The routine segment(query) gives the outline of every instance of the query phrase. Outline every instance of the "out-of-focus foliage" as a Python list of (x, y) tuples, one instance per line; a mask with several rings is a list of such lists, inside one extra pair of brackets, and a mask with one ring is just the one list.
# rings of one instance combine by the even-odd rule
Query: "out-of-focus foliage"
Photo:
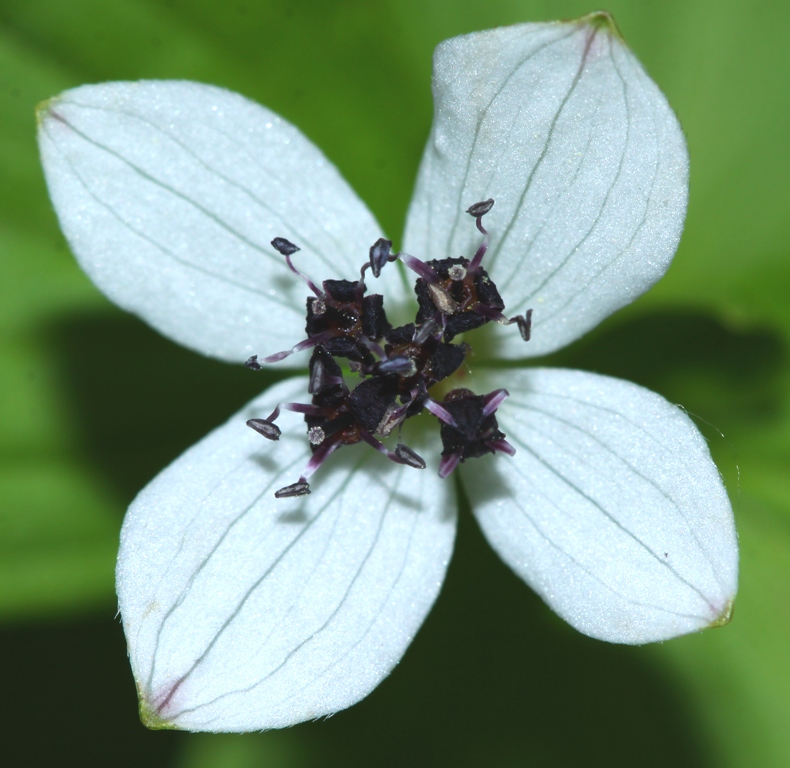
[(688, 224), (675, 264), (658, 287), (551, 362), (619, 375), (647, 385), (690, 410), (706, 434), (734, 501), (742, 545), (741, 587), (733, 623), (722, 629), (644, 649), (611, 647), (579, 636), (552, 616), (488, 551), (468, 515), (462, 522), (459, 544), (442, 597), (400, 668), (367, 701), (325, 722), (272, 734), (229, 737), (146, 732), (136, 721), (134, 695), (114, 610), (112, 570), (124, 506), (156, 471), (260, 390), (263, 379), (180, 350), (105, 302), (73, 262), (51, 210), (36, 156), (34, 105), (68, 87), (110, 79), (189, 78), (231, 87), (280, 112), (320, 145), (364, 198), (392, 237), (399, 237), (419, 157), (431, 120), (430, 55), (438, 41), (457, 34), (509, 23), (581, 16), (594, 8), (575, 0), (418, 0), (280, 2), (177, 0), (6, 0), (0, 6), (0, 293), (0, 655), (5, 687), (4, 763), (15, 765), (93, 764), (175, 766), (179, 768), (336, 765), (572, 765), (785, 766), (790, 760), (790, 591), (790, 387), (787, 352), (790, 341), (790, 191), (788, 70), (790, 6), (777, 0), (611, 1), (609, 5), (627, 41), (668, 96), (687, 133), (693, 166)]

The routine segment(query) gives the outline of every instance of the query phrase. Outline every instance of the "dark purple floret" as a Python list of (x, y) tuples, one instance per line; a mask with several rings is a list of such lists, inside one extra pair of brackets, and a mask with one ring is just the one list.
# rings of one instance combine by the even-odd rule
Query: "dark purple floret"
[(333, 299), (337, 302), (343, 304), (356, 304), (364, 291), (364, 284), (358, 281), (338, 280), (328, 279), (323, 282), (324, 291)]
[(439, 471), (441, 477), (447, 477), (458, 464), (470, 458), (479, 458), (489, 453), (503, 452), (512, 455), (516, 452), (505, 439), (505, 434), (500, 431), (495, 415), (496, 410), (508, 395), (507, 390), (497, 390), (486, 395), (476, 395), (468, 389), (458, 389), (450, 392), (439, 408), (433, 411), (441, 420), (440, 434), (443, 445), (442, 458)]
[(394, 346), (410, 342), (414, 336), (416, 327), (414, 323), (409, 323), (409, 324), (395, 328), (387, 332), (385, 335), (386, 340), (389, 344)]
[(362, 303), (362, 315), (361, 319), (362, 333), (370, 339), (380, 339), (386, 335), (390, 330), (392, 326), (387, 320), (386, 314), (383, 305), (383, 296), (376, 294), (372, 294), (364, 297)]
[(445, 330), (444, 339), (449, 342), (456, 336), (482, 326), (496, 318), (504, 308), (504, 303), (494, 283), (482, 267), (472, 270), (468, 258), (448, 258), (426, 262), (426, 266), (437, 276), (434, 283), (420, 277), (416, 282), (415, 288), (419, 309), (417, 316), (418, 324), (436, 316), (443, 318)]
[(397, 384), (397, 377), (392, 375), (376, 376), (365, 379), (354, 388), (349, 397), (349, 408), (358, 423), (370, 433), (376, 434), (380, 425), (388, 411), (394, 407), (398, 391)]
[(477, 458), (495, 451), (489, 444), (493, 441), (504, 439), (505, 435), (500, 430), (494, 413), (486, 414), (484, 410), (484, 396), (473, 394), (470, 390), (460, 389), (450, 392), (442, 404), (455, 420), (455, 425), (442, 424), (440, 432), (443, 445), (443, 456), (455, 453), (460, 454), (460, 461), (470, 458)]

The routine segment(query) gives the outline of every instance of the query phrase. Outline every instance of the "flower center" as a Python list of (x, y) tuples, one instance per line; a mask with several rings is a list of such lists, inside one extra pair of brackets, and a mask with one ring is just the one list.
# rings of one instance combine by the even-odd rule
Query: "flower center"
[[(466, 389), (453, 389), (440, 401), (433, 398), (429, 390), (455, 373), (464, 362), (470, 347), (465, 343), (453, 343), (455, 337), (493, 321), (504, 325), (517, 324), (523, 340), (529, 341), (532, 311), (509, 319), (502, 314), (505, 305), (495, 285), (481, 264), (488, 246), (488, 234), (481, 221), (494, 205), (492, 199), (472, 205), (466, 212), (473, 216), (484, 239), (472, 260), (462, 257), (424, 262), (406, 253), (391, 253), (392, 242), (381, 238), (373, 245), (357, 281), (326, 279), (320, 288), (296, 268), (290, 256), (301, 249), (284, 238), (275, 238), (271, 245), (283, 255), (291, 272), (301, 277), (313, 293), (306, 302), (306, 339), (289, 350), (264, 357), (263, 363), (275, 363), (298, 351), (310, 349), (308, 394), (313, 397), (310, 403), (279, 403), (266, 419), (250, 419), (246, 424), (268, 439), (278, 441), (281, 431), (275, 423), (282, 409), (304, 414), (312, 456), (298, 481), (275, 492), (277, 498), (310, 494), (308, 479), (337, 448), (364, 441), (396, 463), (424, 470), (426, 461), (399, 440), (404, 422), (425, 410), (438, 419), (443, 447), (438, 475), (446, 478), (459, 463), (491, 453), (515, 453), (500, 430), (494, 413), (509, 393), (503, 388), (481, 396)], [(387, 263), (400, 260), (418, 276), (414, 288), (419, 308), (414, 322), (395, 328), (388, 322), (381, 294), (366, 294), (365, 272), (368, 268), (378, 278)], [(359, 380), (349, 388), (338, 360), (344, 360)], [(393, 451), (381, 442), (397, 429), (398, 441)], [(245, 363), (252, 370), (262, 369), (256, 355)]]

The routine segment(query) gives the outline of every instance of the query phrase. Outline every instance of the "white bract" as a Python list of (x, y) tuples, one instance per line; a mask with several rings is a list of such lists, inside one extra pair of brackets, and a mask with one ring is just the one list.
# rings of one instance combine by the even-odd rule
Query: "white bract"
[[(272, 491), (295, 478), (310, 454), (301, 417), (291, 413), (278, 443), (268, 442), (245, 426), (245, 419), (266, 413), (278, 402), (306, 397), (304, 376), (278, 383), (166, 468), (134, 501), (124, 523), (117, 571), (120, 606), (144, 718), (150, 726), (235, 732), (280, 727), (339, 711), (367, 695), (397, 664), (439, 593), (457, 527), (454, 484), (437, 477), (439, 439), (418, 444), (429, 469), (397, 466), (363, 445), (340, 450), (319, 470), (311, 496), (275, 500)], [(408, 217), (404, 249), (423, 260), (473, 254), (481, 239), (463, 210), (490, 197), (497, 205), (485, 221), (492, 238), (485, 265), (510, 309), (534, 309), (533, 339), (525, 345), (513, 328), (492, 327), (492, 346), (499, 357), (523, 359), (565, 346), (651, 286), (665, 272), (678, 244), (686, 209), (688, 160), (682, 132), (667, 102), (619, 37), (608, 15), (595, 14), (578, 21), (522, 25), (458, 37), (438, 46), (434, 66), (435, 117)], [(319, 150), (282, 118), (234, 93), (198, 83), (153, 81), (86, 86), (63, 93), (42, 108), (40, 139), (48, 186), (64, 231), (84, 270), (111, 299), (169, 336), (201, 353), (239, 364), (253, 353), (285, 350), (304, 337), (304, 288), (269, 242), (282, 236), (301, 246), (298, 266), (314, 279), (354, 278), (381, 230), (370, 213)], [(702, 437), (682, 411), (644, 388), (597, 374), (527, 367), (499, 370), (478, 364), (473, 373), (477, 393), (505, 386), (511, 394), (496, 415), (517, 454), (468, 461), (458, 471), (483, 530), (496, 551), (555, 611), (584, 633), (607, 641), (634, 644), (662, 640), (727, 621), (737, 587), (737, 545), (729, 501)], [(388, 308), (411, 301), (401, 281), (380, 279)]]

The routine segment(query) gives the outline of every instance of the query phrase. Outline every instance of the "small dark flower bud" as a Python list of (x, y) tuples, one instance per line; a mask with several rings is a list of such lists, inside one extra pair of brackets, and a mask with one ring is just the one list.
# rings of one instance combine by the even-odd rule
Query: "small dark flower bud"
[(286, 239), (281, 237), (276, 237), (271, 241), (271, 245), (280, 253), (284, 256), (289, 256), (300, 250), (300, 248)]
[(275, 492), (275, 498), (285, 498), (308, 495), (311, 493), (309, 485), (307, 482), (297, 482), (284, 487)]
[(495, 202), (493, 198), (488, 200), (476, 203), (465, 211), (475, 218), (481, 217), (488, 213), (493, 207)]
[(383, 268), (389, 260), (392, 244), (392, 242), (383, 238), (379, 238), (376, 242), (370, 249), (369, 256), (371, 269), (375, 278), (379, 277)]
[(261, 419), (249, 419), (246, 423), (249, 427), (268, 439), (276, 441), (280, 439), (281, 431), (278, 426), (271, 422)]

